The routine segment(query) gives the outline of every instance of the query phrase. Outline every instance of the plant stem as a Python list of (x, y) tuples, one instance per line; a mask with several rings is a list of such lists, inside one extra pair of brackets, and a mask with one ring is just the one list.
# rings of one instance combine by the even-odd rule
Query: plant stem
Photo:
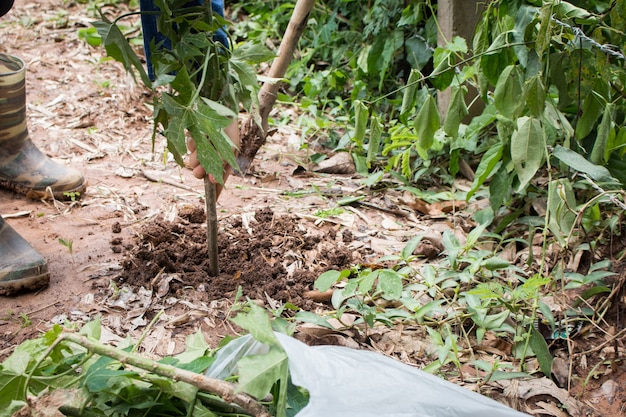
[(235, 393), (236, 389), (235, 385), (222, 380), (207, 377), (201, 374), (178, 368), (167, 364), (159, 363), (136, 354), (127, 352), (75, 333), (63, 333), (57, 341), (66, 341), (78, 344), (98, 355), (110, 357), (126, 365), (137, 367), (161, 376), (169, 378), (175, 381), (181, 381), (192, 385), (205, 392), (216, 394), (229, 403), (237, 404), (252, 416), (261, 417), (271, 417), (268, 411), (255, 399), (247, 394)]
[(215, 277), (219, 275), (218, 254), (218, 245), (217, 241), (218, 229), (218, 224), (216, 206), (216, 185), (211, 182), (208, 175), (204, 177), (205, 193), (206, 210), (207, 232), (207, 244), (209, 259), (209, 275)]

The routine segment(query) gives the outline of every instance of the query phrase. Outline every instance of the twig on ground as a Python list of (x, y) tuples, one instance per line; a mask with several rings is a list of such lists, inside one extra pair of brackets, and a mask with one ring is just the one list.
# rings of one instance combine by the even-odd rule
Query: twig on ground
[(141, 173), (144, 177), (150, 181), (170, 185), (188, 191), (195, 193), (199, 193), (198, 190), (184, 184), (181, 184), (175, 181), (164, 178), (160, 178), (153, 175), (141, 168)]

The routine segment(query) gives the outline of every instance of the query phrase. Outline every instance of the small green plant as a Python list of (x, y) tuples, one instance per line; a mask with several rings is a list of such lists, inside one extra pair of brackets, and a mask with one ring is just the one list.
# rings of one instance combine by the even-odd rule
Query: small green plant
[(65, 238), (58, 238), (58, 242), (65, 247), (66, 247), (69, 253), (72, 257), (73, 259), (73, 239)]
[(19, 317), (20, 319), (21, 324), (20, 326), (21, 328), (25, 328), (30, 326), (32, 325), (32, 321), (28, 315), (26, 313), (22, 312)]
[[(424, 237), (417, 236), (409, 241), (398, 255), (385, 256), (377, 261), (388, 265), (360, 267), (339, 271), (331, 270), (321, 274), (315, 283), (315, 288), (322, 291), (335, 287), (331, 300), (334, 311), (329, 315), (340, 320), (345, 313), (355, 314), (360, 318), (351, 325), (366, 328), (379, 324), (390, 326), (400, 323), (415, 323), (426, 325), (432, 342), (437, 348), (437, 359), (428, 366), (426, 370), (437, 371), (449, 364), (460, 370), (459, 354), (473, 344), (480, 344), (487, 333), (509, 339), (523, 366), (524, 358), (531, 354), (537, 357), (543, 371), (548, 373), (552, 358), (541, 334), (534, 329), (535, 320), (542, 314), (542, 319), (555, 321), (548, 307), (539, 301), (543, 290), (553, 279), (536, 274), (529, 277), (520, 269), (494, 253), (494, 243), (503, 240), (500, 236), (486, 232), (487, 221), (471, 230), (462, 245), (452, 233), (443, 233), (443, 241), (446, 256), (436, 263), (424, 262), (413, 253)], [(295, 318), (324, 326), (324, 322), (310, 314), (298, 313)], [(454, 328), (465, 330), (461, 336), (452, 332)]]
[(565, 288), (578, 288), (584, 286), (590, 285), (604, 287), (605, 284), (604, 279), (608, 277), (617, 275), (617, 273), (609, 270), (612, 266), (611, 260), (604, 260), (591, 265), (587, 273), (583, 274), (576, 272), (567, 272), (563, 275), (567, 283)]
[(345, 211), (343, 208), (339, 207), (336, 207), (328, 209), (321, 210), (323, 209), (317, 210), (314, 214), (314, 216), (324, 219), (329, 217), (336, 216), (343, 214)]
[(73, 202), (77, 201), (80, 197), (80, 192), (64, 192), (63, 195), (68, 198), (69, 198), (71, 202)]
[(12, 309), (8, 309), (5, 314), (1, 319), (5, 321), (8, 321), (12, 319), (14, 315), (14, 313)]

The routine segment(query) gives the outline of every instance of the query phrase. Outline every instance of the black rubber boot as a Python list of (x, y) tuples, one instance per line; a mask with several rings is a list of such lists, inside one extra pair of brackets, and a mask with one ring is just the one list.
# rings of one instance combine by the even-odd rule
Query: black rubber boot
[(45, 286), (49, 283), (49, 279), (50, 275), (48, 271), (47, 261), (0, 216), (0, 295), (11, 295), (19, 292), (36, 290)]
[(86, 188), (86, 183), (81, 173), (73, 168), (65, 166), (51, 159), (35, 146), (29, 136), (26, 119), (25, 64), (21, 59), (0, 53), (0, 185), (26, 195), (30, 198), (37, 199), (53, 197), (60, 200), (78, 199)]

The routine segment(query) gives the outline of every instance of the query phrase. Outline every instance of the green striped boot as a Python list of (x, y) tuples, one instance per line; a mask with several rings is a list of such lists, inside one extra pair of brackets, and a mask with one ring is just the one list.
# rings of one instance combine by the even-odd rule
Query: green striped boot
[(79, 171), (56, 162), (48, 157), (35, 146), (29, 136), (26, 120), (25, 65), (21, 59), (0, 53), (0, 186), (7, 188), (26, 195), (30, 198), (39, 199), (53, 197), (60, 200), (79, 198), (86, 188), (85, 180)]
[(21, 292), (35, 290), (47, 285), (49, 281), (49, 274), (46, 260), (25, 240), (13, 229), (6, 222), (0, 215), (0, 295), (10, 295)]

